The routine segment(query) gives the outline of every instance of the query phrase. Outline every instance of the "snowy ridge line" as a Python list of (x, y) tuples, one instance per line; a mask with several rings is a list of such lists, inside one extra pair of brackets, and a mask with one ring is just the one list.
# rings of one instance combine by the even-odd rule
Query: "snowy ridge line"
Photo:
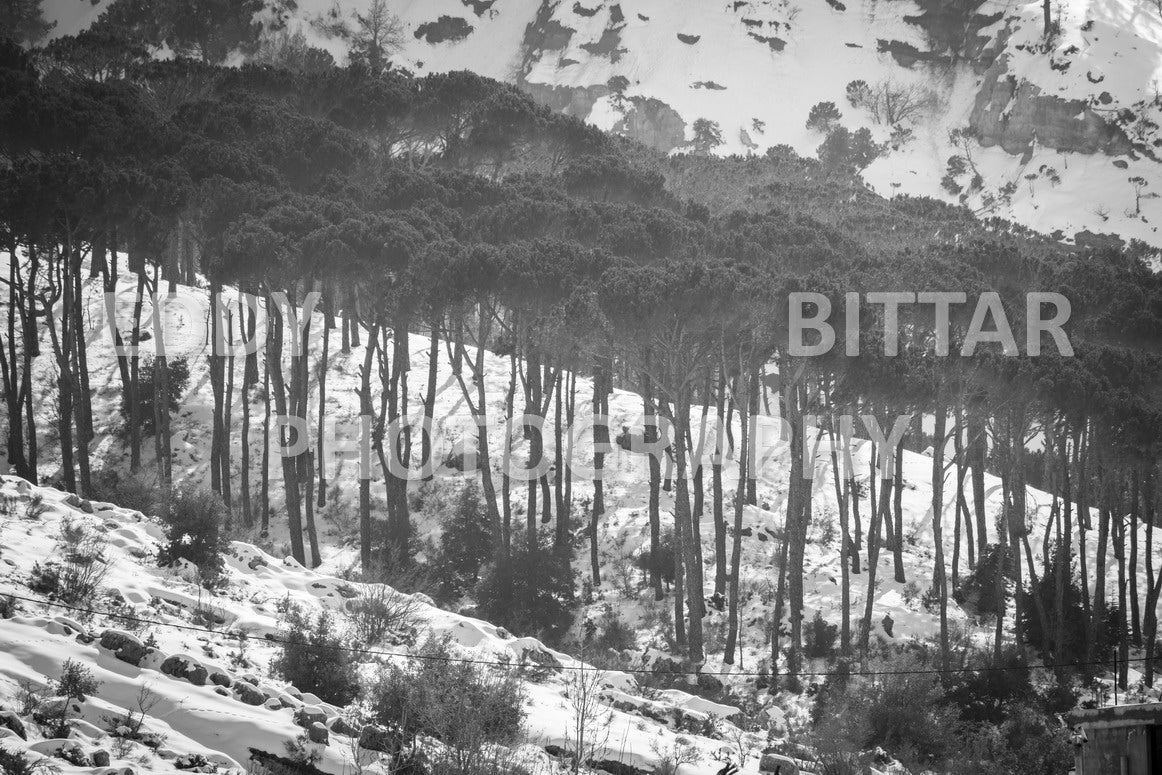
[[(619, 668), (612, 670), (583, 664), (546, 666), (535, 663), (531, 665), (509, 661), (489, 660), (394, 652), (343, 645), (319, 648), (306, 643), (296, 643), (309, 649), (340, 650), (359, 654), (441, 662), (524, 669), (539, 667), (549, 670), (607, 672), (637, 674), (655, 674), (653, 670), (642, 668)], [(1040, 669), (1078, 668), (1113, 664), (1113, 659), (1063, 663), (1047, 663), (1023, 666), (1002, 666), (953, 668), (948, 670), (927, 669), (875, 671), (798, 671), (796, 675), (818, 677), (867, 676), (940, 675), (971, 673), (1007, 672)], [(7, 593), (0, 593), (4, 596), (16, 600), (137, 623), (236, 638), (240, 641), (250, 639), (243, 634), (216, 630), (196, 626), (172, 623), (38, 599)], [(756, 677), (770, 673), (739, 671), (697, 671), (698, 675)], [(257, 639), (270, 643), (283, 644), (291, 641), (270, 636)], [(1147, 661), (1146, 657), (1117, 658), (1117, 662), (1134, 663)]]

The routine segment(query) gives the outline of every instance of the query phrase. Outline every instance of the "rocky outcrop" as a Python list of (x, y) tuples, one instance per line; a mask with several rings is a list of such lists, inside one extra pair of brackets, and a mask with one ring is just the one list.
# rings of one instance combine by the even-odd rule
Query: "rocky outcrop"
[(1025, 153), (1035, 140), (1040, 145), (1064, 151), (1117, 155), (1129, 152), (1132, 147), (1131, 141), (1120, 128), (1107, 122), (1084, 101), (1064, 99), (1042, 93), (1038, 87), (1007, 73), (1007, 61), (1002, 58), (987, 71), (970, 116), (969, 124), (983, 147), (999, 145), (1008, 153), (1016, 155)]

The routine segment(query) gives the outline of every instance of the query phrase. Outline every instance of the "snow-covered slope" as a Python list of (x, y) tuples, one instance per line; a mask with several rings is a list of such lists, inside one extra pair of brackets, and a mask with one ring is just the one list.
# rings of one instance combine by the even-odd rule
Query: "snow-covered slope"
[[(226, 585), (214, 594), (198, 587), (188, 571), (157, 568), (156, 558), (162, 527), (140, 513), (3, 477), (0, 493), (6, 508), (0, 540), (0, 595), (17, 597), (15, 616), (0, 621), (0, 706), (19, 708), (20, 689), (27, 684), (42, 694), (70, 659), (92, 668), (100, 689), (69, 714), (78, 721), (72, 742), (41, 740), (30, 717), (23, 718), (27, 742), (0, 725), (0, 744), (49, 755), (63, 747), (80, 746), (86, 755), (113, 748), (108, 732), (127, 711), (137, 711), (140, 687), (147, 686), (153, 697), (144, 731), (165, 737), (156, 754), (139, 745), (111, 764), (171, 772), (178, 757), (201, 755), (224, 768), (246, 768), (251, 746), (280, 756), (311, 719), (326, 717), (329, 741), (313, 746), (323, 755), (319, 767), (330, 773), (352, 772), (355, 750), (336, 722), (342, 711), (271, 677), (267, 667), (278, 646), (265, 639), (278, 634), (279, 608), (286, 600), (311, 610), (330, 609), (341, 623), (347, 602), (366, 593), (368, 586), (315, 572), (246, 543), (232, 542), (227, 553)], [(527, 688), (525, 743), (518, 752), (538, 771), (554, 771), (543, 746), (570, 746), (569, 725), (574, 709), (567, 697), (571, 679), (584, 664), (531, 638), (518, 638), (491, 624), (435, 608), (418, 595), (419, 640), (449, 636), (456, 657), (481, 663), (507, 663), (505, 671), (529, 666)], [(677, 740), (698, 749), (706, 766), (687, 769), (690, 774), (714, 770), (713, 756), (728, 743), (684, 732), (677, 723), (701, 725), (713, 717), (721, 728), (738, 710), (672, 689), (649, 701), (643, 698), (632, 676), (618, 671), (601, 673), (603, 701), (611, 706), (608, 741), (594, 751), (595, 758), (648, 766)], [(108, 539), (103, 565), (108, 569), (100, 595), (77, 606), (107, 615), (27, 601), (44, 597), (30, 592), (27, 583), (34, 566), (58, 556), (60, 530), (66, 524), (101, 533)], [(414, 647), (378, 644), (377, 661), (403, 662)], [(45, 511), (33, 520), (24, 516), (31, 499), (38, 498)], [(674, 729), (651, 718), (638, 708), (675, 720)], [(66, 771), (91, 771), (66, 765)]]
[[(578, 622), (598, 618), (611, 605), (637, 630), (639, 648), (666, 648), (662, 622), (671, 600), (654, 602), (646, 592), (636, 592), (646, 581), (633, 560), (649, 548), (648, 458), (617, 447), (605, 460), (606, 517), (598, 527), (603, 584), (592, 589), (593, 600), (579, 613)], [(742, 661), (735, 669), (721, 664), (721, 646), (708, 648), (707, 671), (755, 670), (769, 652), (768, 625), (773, 615), (778, 540), (784, 525), (789, 452), (775, 416), (759, 418), (764, 458), (758, 473), (758, 506), (745, 509), (741, 583), (743, 606)], [(931, 587), (934, 564), (930, 456), (904, 451), (902, 510), (906, 583), (894, 582), (891, 552), (882, 551), (873, 604), (874, 636), (886, 642), (931, 638), (939, 629), (938, 611), (925, 609), (920, 596)], [(338, 576), (358, 564), (358, 481), (355, 461), (331, 440), (347, 438), (359, 427), (357, 389), (364, 348), (341, 353), (332, 334), (326, 390), (328, 455), (327, 505), (317, 511), (324, 572)], [(208, 292), (179, 285), (179, 303), (167, 303), (167, 354), (188, 359), (194, 377), (173, 422), (174, 479), (203, 486), (209, 481), (212, 393), (206, 372)], [(840, 565), (838, 515), (828, 443), (824, 436), (815, 449), (813, 521), (809, 531), (804, 585), (808, 620), (819, 610), (831, 623), (840, 620)], [(93, 333), (88, 355), (98, 424), (93, 465), (128, 470), (128, 453), (118, 434), (121, 387), (106, 324), (100, 285), (91, 280), (86, 286), (87, 314)], [(475, 427), (444, 347), (440, 348), (436, 385), (434, 458), (440, 461), (474, 442)], [(449, 505), (465, 481), (465, 474), (443, 467), (431, 482), (411, 485), (417, 505), (410, 516), (418, 543), (438, 542)], [(504, 414), (511, 366), (508, 358), (486, 352), (484, 370), (495, 478), (499, 482)], [(412, 335), (409, 389), (413, 423), (420, 424), (428, 363), (428, 336)], [(37, 426), (50, 434), (55, 410), (51, 390), (55, 368), (47, 341), (35, 365), (35, 384), (42, 386)], [(608, 398), (611, 427), (640, 429), (644, 416), (641, 396), (619, 388)], [(576, 466), (588, 465), (591, 382), (586, 376), (577, 377)], [(1030, 541), (1038, 558), (1050, 513), (1051, 496), (1030, 487), (1028, 494)], [(944, 487), (943, 519), (946, 561), (952, 562), (955, 471), (948, 471)], [(285, 519), (275, 516), (270, 538), (250, 537), (277, 558), (290, 555)], [(862, 510), (867, 517), (868, 443), (857, 439), (852, 454), (854, 470), (864, 490)], [(585, 514), (593, 490), (587, 476), (577, 473), (573, 485), (575, 521)], [(950, 602), (952, 619), (984, 643), (990, 628)], [(382, 472), (377, 465), (371, 469), (372, 517), (386, 520)], [(708, 508), (701, 530), (708, 582), (713, 576), (714, 528)], [(865, 573), (852, 576), (852, 619), (857, 622), (869, 593)], [(41, 444), (41, 475), (55, 477), (59, 451), (47, 436)], [(271, 498), (276, 515), (282, 512), (281, 468), (273, 452), (270, 459)], [(991, 516), (1002, 512), (1001, 480), (986, 474), (987, 507)], [(512, 434), (512, 469), (521, 471), (526, 465), (529, 444), (518, 431)], [(711, 608), (706, 622), (712, 644), (724, 631), (726, 614)], [(312, 374), (322, 351), (320, 314), (311, 325)], [(723, 472), (724, 493), (733, 494), (738, 480), (730, 451)], [(261, 428), (257, 419), (252, 432), (252, 483), (256, 481)], [(1107, 589), (1117, 589), (1112, 541), (1107, 550)], [(524, 484), (512, 484), (514, 515), (523, 514)], [(1097, 542), (1089, 536), (1087, 566), (1093, 587)], [(143, 471), (148, 478), (153, 470), (152, 444), (143, 445)], [(662, 519), (674, 509), (672, 492), (661, 492)], [(239, 423), (234, 422), (231, 446), (236, 450), (241, 446)], [(232, 455), (234, 489), (240, 479), (239, 455)], [(960, 574), (970, 572), (963, 546), (958, 558)], [(251, 416), (261, 418), (264, 407), (255, 395)], [(317, 383), (311, 381), (309, 407), (317, 407)], [(896, 623), (890, 635), (881, 624), (886, 614)], [(708, 436), (703, 463), (708, 466), (713, 437)], [(241, 417), (238, 390), (230, 414)], [(127, 320), (132, 302), (127, 293), (122, 313)], [(1145, 525), (1139, 524), (1139, 545), (1145, 547)], [(587, 565), (578, 560), (578, 573), (587, 575)], [(997, 539), (990, 519), (989, 541)]]

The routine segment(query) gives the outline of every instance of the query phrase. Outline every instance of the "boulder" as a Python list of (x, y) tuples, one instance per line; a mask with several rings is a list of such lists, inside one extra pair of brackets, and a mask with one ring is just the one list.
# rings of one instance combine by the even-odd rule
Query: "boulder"
[(308, 738), (314, 743), (325, 745), (329, 743), (329, 731), (323, 723), (319, 722), (313, 722), (307, 729)]
[(351, 737), (358, 737), (361, 731), (350, 724), (346, 719), (341, 716), (336, 716), (329, 724), (330, 731), (336, 734)]
[(172, 655), (163, 662), (159, 668), (162, 673), (178, 679), (184, 679), (197, 686), (204, 686), (207, 681), (209, 674), (206, 668), (191, 658), (181, 655)]
[(5, 728), (10, 730), (22, 739), (27, 740), (27, 737), (24, 723), (16, 713), (9, 710), (0, 710), (0, 728)]
[(109, 767), (111, 762), (110, 754), (107, 750), (99, 749), (92, 752), (90, 756), (93, 766), (98, 767)]
[(234, 684), (234, 690), (239, 700), (247, 705), (256, 706), (261, 706), (266, 700), (265, 695), (255, 687), (249, 683), (244, 681), (239, 681)]
[(296, 724), (307, 729), (316, 723), (325, 723), (327, 719), (326, 713), (320, 708), (316, 706), (305, 706), (298, 709), (294, 714), (294, 720)]
[(759, 768), (760, 772), (797, 772), (797, 766), (791, 758), (779, 754), (767, 753), (762, 756), (759, 763)]
[(612, 775), (648, 775), (647, 771), (635, 767), (616, 760), (589, 760), (588, 765), (596, 770), (603, 771)]
[(230, 688), (234, 681), (227, 675), (221, 672), (216, 670), (209, 673), (209, 681), (216, 686), (224, 688)]
[(150, 651), (149, 647), (145, 646), (139, 638), (132, 634), (124, 631), (110, 629), (103, 632), (100, 638), (99, 646), (112, 652), (116, 658), (134, 666), (140, 666), (141, 662)]

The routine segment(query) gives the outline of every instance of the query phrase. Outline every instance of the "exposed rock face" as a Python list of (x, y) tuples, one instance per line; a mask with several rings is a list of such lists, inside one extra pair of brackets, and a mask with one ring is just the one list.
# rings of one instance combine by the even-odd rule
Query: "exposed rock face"
[(1016, 155), (1024, 153), (1034, 142), (1059, 150), (1093, 154), (1099, 152), (1115, 155), (1129, 152), (1133, 145), (1121, 129), (1108, 123), (1085, 102), (1042, 94), (1038, 87), (1007, 74), (1006, 60), (1002, 59), (992, 66), (986, 74), (970, 116), (970, 125), (984, 148), (999, 144), (1006, 152)]

